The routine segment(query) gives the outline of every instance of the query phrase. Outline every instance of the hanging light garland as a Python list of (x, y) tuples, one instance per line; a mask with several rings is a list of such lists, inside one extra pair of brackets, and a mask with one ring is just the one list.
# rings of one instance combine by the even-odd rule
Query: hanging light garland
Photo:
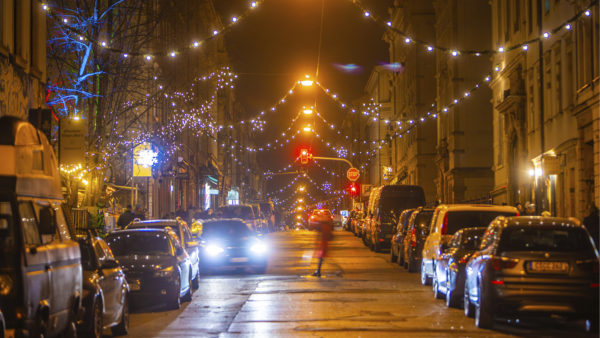
[(438, 51), (449, 55), (455, 57), (462, 55), (467, 55), (480, 56), (485, 54), (490, 55), (504, 53), (509, 51), (521, 49), (526, 51), (529, 45), (536, 42), (546, 40), (552, 35), (562, 30), (570, 30), (575, 21), (583, 17), (590, 17), (592, 8), (598, 4), (598, 0), (591, 1), (589, 5), (569, 19), (551, 30), (544, 32), (541, 36), (510, 46), (500, 46), (497, 50), (485, 49), (479, 50), (457, 49), (450, 48), (412, 37), (411, 35), (393, 26), (393, 22), (389, 20), (385, 20), (374, 14), (359, 0), (348, 0), (353, 4), (360, 9), (364, 16), (388, 30), (393, 32), (399, 36), (408, 45), (415, 44), (419, 45), (428, 52)]
[(156, 52), (148, 52), (146, 53), (133, 50), (125, 50), (111, 46), (109, 42), (104, 40), (99, 40), (93, 39), (82, 32), (77, 31), (68, 25), (70, 16), (60, 13), (60, 9), (45, 3), (41, 4), (42, 9), (47, 13), (50, 18), (60, 23), (64, 23), (66, 27), (74, 33), (78, 34), (81, 42), (90, 42), (106, 51), (119, 54), (124, 58), (141, 57), (147, 61), (151, 61), (158, 57), (167, 57), (171, 59), (175, 59), (179, 55), (186, 52), (196, 50), (206, 42), (215, 38), (230, 30), (238, 23), (247, 17), (265, 1), (263, 0), (250, 1), (248, 9), (241, 16), (233, 16), (230, 21), (221, 28), (217, 28), (208, 33), (206, 38), (193, 41), (186, 45), (166, 51)]

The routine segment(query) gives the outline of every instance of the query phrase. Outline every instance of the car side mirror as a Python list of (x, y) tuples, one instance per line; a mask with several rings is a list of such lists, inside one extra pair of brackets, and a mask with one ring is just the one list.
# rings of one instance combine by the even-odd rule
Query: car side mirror
[(114, 269), (119, 267), (120, 266), (117, 261), (113, 260), (107, 260), (102, 263), (101, 268), (102, 270), (107, 269)]
[(50, 206), (48, 206), (41, 209), (39, 215), (40, 219), (39, 226), (39, 231), (41, 235), (55, 235), (57, 226), (56, 223), (56, 219), (54, 211)]

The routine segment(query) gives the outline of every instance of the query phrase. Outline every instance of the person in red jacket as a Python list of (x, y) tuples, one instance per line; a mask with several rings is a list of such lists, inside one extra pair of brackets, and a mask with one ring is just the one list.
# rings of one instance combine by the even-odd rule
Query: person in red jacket
[(318, 228), (319, 234), (316, 249), (316, 255), (319, 260), (317, 270), (313, 274), (313, 276), (320, 277), (321, 275), (321, 269), (324, 258), (327, 256), (328, 252), (329, 243), (333, 237), (333, 222), (327, 218), (327, 220), (323, 219), (318, 221)]

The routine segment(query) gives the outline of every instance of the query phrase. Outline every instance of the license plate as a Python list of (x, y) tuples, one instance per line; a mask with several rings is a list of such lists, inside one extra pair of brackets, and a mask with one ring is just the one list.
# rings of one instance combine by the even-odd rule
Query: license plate
[(138, 283), (130, 283), (129, 285), (130, 291), (139, 291), (141, 288), (140, 284)]
[(568, 272), (569, 264), (565, 262), (559, 262), (539, 261), (532, 261), (529, 265), (529, 270), (536, 272), (541, 272), (564, 273)]
[(233, 258), (232, 257), (231, 262), (236, 263), (244, 262), (248, 262), (248, 258), (244, 257), (240, 257), (238, 258)]

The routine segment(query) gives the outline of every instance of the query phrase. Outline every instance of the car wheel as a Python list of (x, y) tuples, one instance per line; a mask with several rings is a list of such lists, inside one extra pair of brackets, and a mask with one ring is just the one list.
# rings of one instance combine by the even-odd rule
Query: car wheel
[(93, 302), (85, 332), (85, 336), (90, 337), (101, 338), (103, 330), (103, 320), (102, 305), (98, 297)]
[(475, 309), (475, 324), (478, 328), (489, 329), (493, 328), (494, 322), (494, 316), (490, 311), (487, 297), (483, 293), (480, 286), (479, 290), (478, 303)]
[(421, 266), (421, 284), (424, 285), (430, 285), (431, 283), (431, 278), (427, 276), (427, 275), (425, 271), (424, 264), (425, 264), (423, 260), (422, 259)]
[(451, 289), (450, 286), (449, 274), (447, 274), (446, 281), (446, 292), (445, 296), (446, 306), (450, 308), (458, 308), (458, 299), (457, 299), (455, 290)]
[(192, 281), (192, 286), (196, 291), (199, 287), (200, 275), (200, 270), (199, 267), (197, 273), (195, 277)]
[(434, 298), (437, 299), (442, 299), (444, 295), (440, 292), (439, 288), (439, 284), (438, 280), (435, 276), (435, 273), (434, 276), (432, 280)]
[(181, 292), (180, 278), (179, 277), (173, 288), (173, 292), (170, 296), (167, 304), (169, 309), (175, 310), (180, 308), (181, 306), (180, 292)]
[(394, 247), (392, 244), (392, 247), (390, 249), (390, 262), (393, 263), (397, 261), (398, 257), (398, 255), (395, 255), (394, 252)]
[(129, 324), (129, 303), (127, 295), (125, 295), (125, 299), (123, 305), (122, 313), (120, 323), (116, 326), (111, 328), (111, 329), (113, 336), (121, 336), (126, 335), (128, 334)]
[[(187, 302), (191, 302), (193, 294), (192, 279), (190, 276), (188, 285), (188, 289), (183, 298), (184, 301)], [(191, 275), (191, 267), (190, 269), (190, 275)]]
[(465, 282), (464, 298), (463, 303), (465, 316), (472, 318), (474, 315), (474, 307), (471, 303), (470, 301), (469, 292), (466, 281)]

